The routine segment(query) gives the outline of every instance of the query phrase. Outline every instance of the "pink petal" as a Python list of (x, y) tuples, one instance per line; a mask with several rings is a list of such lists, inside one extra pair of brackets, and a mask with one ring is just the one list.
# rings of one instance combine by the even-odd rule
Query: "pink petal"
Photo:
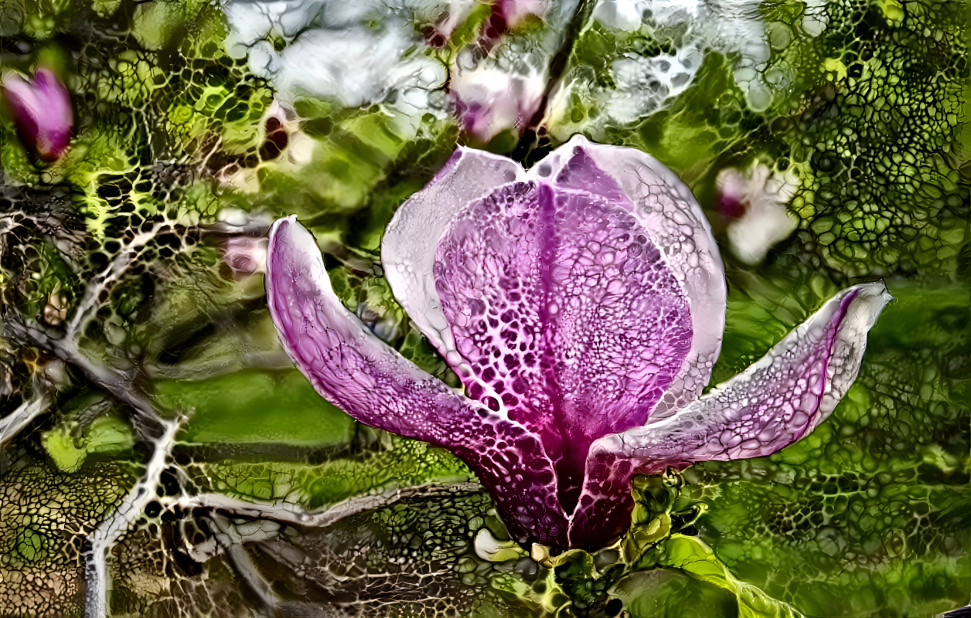
[(411, 319), (459, 374), (468, 376), (468, 369), (463, 367), (442, 309), (432, 274), (438, 243), (455, 214), (470, 202), (487, 194), (499, 186), (516, 180), (524, 174), (522, 168), (512, 160), (473, 149), (459, 148), (442, 169), (426, 187), (413, 195), (400, 206), (386, 230), (382, 243), (382, 261), (387, 279), (396, 298)]
[(532, 16), (541, 19), (545, 16), (549, 9), (548, 0), (498, 0), (495, 10), (500, 14), (509, 28), (514, 28), (527, 18)]
[(466, 68), (459, 66), (453, 70), (450, 85), (450, 94), (455, 106), (455, 111), (464, 132), (481, 142), (487, 142), (500, 133), (512, 130), (521, 133), (529, 123), (542, 99), (547, 79), (544, 73), (535, 71), (519, 74), (489, 66)]
[(68, 91), (49, 70), (41, 68), (37, 71), (33, 80), (29, 81), (15, 74), (5, 75), (3, 81), (3, 93), (12, 112), (19, 136), (29, 150), (45, 161), (52, 162), (58, 159), (66, 150), (70, 141), (70, 132), (73, 125), (73, 116)]
[[(600, 436), (644, 423), (649, 413), (680, 369), (691, 344), (691, 325), (686, 298), (657, 248), (626, 207), (606, 197), (542, 182), (507, 184), (460, 211), (440, 242), (435, 267), (436, 286), (458, 350), (476, 379), (465, 381), (470, 395), (538, 432), (559, 474), (560, 499), (568, 513), (578, 496), (588, 446)], [(622, 199), (616, 189), (609, 197)]]
[(265, 272), (267, 242), (265, 238), (235, 236), (227, 239), (223, 244), (223, 259), (236, 275), (248, 275), (260, 272)]
[(598, 440), (591, 448), (583, 494), (570, 528), (570, 544), (585, 546), (610, 541), (602, 536), (623, 529), (630, 509), (629, 480), (633, 473), (654, 474), (671, 467), (683, 468), (697, 461), (742, 459), (769, 455), (802, 438), (830, 414), (857, 376), (866, 344), (866, 335), (890, 297), (883, 282), (855, 286), (839, 293), (749, 369), (668, 418)]
[[(636, 149), (591, 143), (579, 134), (530, 169), (530, 177), (558, 177), (557, 183), (581, 188), (595, 182), (598, 188), (587, 191), (605, 191), (604, 186), (617, 186), (627, 199), (625, 203), (641, 227), (646, 229), (687, 296), (691, 310), (691, 320), (694, 332), (691, 346), (680, 375), (671, 383), (652, 416), (660, 418), (696, 399), (710, 378), (711, 369), (719, 353), (725, 318), (726, 288), (722, 262), (706, 218), (690, 191), (676, 175), (651, 156)], [(601, 174), (593, 174), (573, 159), (588, 156)]]
[(469, 465), (492, 496), (505, 523), (519, 542), (535, 541), (558, 547), (565, 537), (565, 518), (558, 502), (553, 467), (537, 437), (522, 427), (451, 390), (443, 383), (416, 367), (374, 336), (355, 316), (344, 308), (332, 290), (321, 256), (313, 237), (292, 217), (277, 221), (271, 229), (267, 257), (267, 298), (273, 320), (286, 351), (320, 394), (358, 420), (377, 428), (445, 447)]

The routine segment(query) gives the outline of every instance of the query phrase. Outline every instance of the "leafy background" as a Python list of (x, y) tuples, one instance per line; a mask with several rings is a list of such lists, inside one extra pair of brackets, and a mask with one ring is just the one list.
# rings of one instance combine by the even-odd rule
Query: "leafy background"
[[(33, 161), (18, 141), (10, 117), (0, 119), (0, 286), (3, 326), (0, 359), (0, 614), (80, 614), (103, 594), (109, 614), (258, 613), (560, 615), (932, 615), (971, 601), (969, 458), (971, 450), (971, 276), (968, 3), (946, 0), (538, 2), (542, 15), (504, 29), (491, 5), (472, 2), (332, 2), (252, 3), (2, 0), (0, 56), (5, 71), (51, 66), (70, 89), (76, 119), (71, 151), (51, 167)], [(361, 426), (318, 397), (280, 351), (265, 307), (261, 276), (226, 260), (227, 247), (259, 240), (274, 217), (295, 213), (316, 233), (340, 298), (404, 355), (448, 381), (448, 370), (395, 304), (381, 273), (378, 246), (395, 207), (429, 179), (460, 142), (532, 162), (577, 131), (597, 141), (641, 147), (671, 167), (695, 190), (722, 246), (729, 286), (727, 329), (713, 384), (743, 370), (837, 290), (853, 282), (884, 278), (894, 297), (872, 332), (860, 377), (836, 412), (809, 437), (767, 459), (697, 465), (680, 476), (640, 480), (634, 526), (621, 544), (593, 555), (577, 552), (544, 566), (507, 543), (498, 555), (483, 555), (482, 541), (507, 538), (490, 504), (463, 466), (446, 453)], [(727, 232), (733, 221), (720, 207), (719, 171), (760, 164), (795, 183), (785, 205), (799, 227), (754, 266), (735, 257)], [(462, 130), (451, 83), (469, 65), (540, 86), (540, 113), (484, 141)], [(94, 566), (106, 564), (108, 591)]]

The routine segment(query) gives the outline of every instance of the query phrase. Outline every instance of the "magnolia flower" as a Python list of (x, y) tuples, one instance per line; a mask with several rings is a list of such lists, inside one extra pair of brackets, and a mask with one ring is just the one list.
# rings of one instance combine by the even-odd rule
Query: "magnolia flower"
[(21, 140), (30, 151), (46, 162), (54, 162), (65, 152), (70, 142), (73, 114), (68, 91), (50, 70), (42, 68), (36, 71), (33, 79), (26, 79), (15, 73), (10, 73), (4, 76), (2, 82), (3, 95), (12, 114)]
[(519, 134), (525, 129), (543, 99), (544, 75), (534, 71), (524, 74), (512, 74), (494, 67), (483, 66), (471, 69), (456, 68), (451, 83), (451, 94), (463, 131), (480, 141), (486, 142), (502, 132), (512, 130)]
[(798, 219), (787, 212), (787, 205), (798, 187), (798, 179), (791, 170), (781, 173), (775, 172), (763, 163), (755, 163), (744, 172), (734, 168), (723, 169), (717, 176), (716, 185), (720, 195), (718, 211), (730, 220), (727, 230), (728, 240), (734, 254), (743, 262), (754, 265), (762, 261), (771, 247), (789, 237), (798, 225)]
[(518, 543), (538, 542), (557, 552), (569, 547), (596, 548), (609, 544), (629, 527), (632, 504), (629, 482), (633, 474), (653, 474), (707, 460), (728, 460), (769, 455), (805, 436), (831, 412), (857, 375), (868, 330), (889, 298), (883, 283), (862, 284), (842, 291), (744, 373), (702, 395), (720, 347), (726, 306), (725, 274), (707, 222), (687, 187), (654, 158), (634, 149), (593, 144), (578, 136), (526, 171), (511, 159), (461, 147), (429, 185), (402, 204), (386, 231), (381, 251), (386, 275), (398, 301), (462, 380), (465, 392), (456, 391), (409, 362), (371, 333), (335, 296), (314, 238), (290, 216), (271, 226), (266, 278), (269, 309), (287, 352), (320, 393), (362, 423), (445, 447), (467, 463), (490, 493), (500, 515)]
[(223, 260), (236, 276), (243, 277), (256, 273), (265, 272), (266, 256), (266, 239), (243, 236), (232, 236), (223, 241)]

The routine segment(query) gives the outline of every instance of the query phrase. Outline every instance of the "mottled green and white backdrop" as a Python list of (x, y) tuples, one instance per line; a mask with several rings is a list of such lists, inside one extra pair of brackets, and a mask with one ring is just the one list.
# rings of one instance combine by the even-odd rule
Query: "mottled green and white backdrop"
[[(971, 601), (971, 305), (969, 5), (962, 0), (660, 0), (523, 3), (521, 19), (497, 26), (489, 3), (423, 0), (271, 2), (0, 0), (0, 61), (5, 72), (50, 67), (69, 89), (75, 117), (72, 147), (57, 163), (40, 164), (21, 145), (9, 113), (0, 124), (0, 615), (434, 615), (629, 615), (633, 616), (934, 615)], [(698, 464), (680, 475), (642, 480), (635, 490), (641, 506), (623, 552), (575, 553), (550, 570), (510, 545), (489, 555), (505, 534), (487, 496), (449, 453), (363, 427), (318, 397), (280, 349), (264, 301), (259, 242), (273, 218), (294, 213), (317, 234), (337, 293), (381, 337), (429, 372), (451, 381), (444, 364), (396, 305), (380, 269), (378, 245), (395, 207), (429, 180), (460, 142), (531, 163), (578, 131), (597, 141), (643, 148), (679, 174), (703, 204), (725, 259), (729, 288), (726, 336), (712, 384), (739, 373), (841, 287), (883, 277), (895, 298), (872, 330), (859, 379), (834, 414), (806, 439), (764, 460)], [(476, 125), (463, 113), (473, 103), (488, 112)]]

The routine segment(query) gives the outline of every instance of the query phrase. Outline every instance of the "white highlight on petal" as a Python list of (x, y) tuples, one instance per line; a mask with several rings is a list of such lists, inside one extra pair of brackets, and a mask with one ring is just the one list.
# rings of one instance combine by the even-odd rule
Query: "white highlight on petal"
[(457, 355), (449, 326), (444, 314), (433, 277), (435, 254), (439, 241), (455, 215), (470, 202), (491, 192), (499, 186), (522, 179), (525, 173), (518, 164), (507, 158), (472, 149), (460, 148), (438, 174), (424, 189), (413, 195), (400, 206), (385, 231), (381, 249), (385, 274), (397, 300), (422, 332), (450, 362)]

